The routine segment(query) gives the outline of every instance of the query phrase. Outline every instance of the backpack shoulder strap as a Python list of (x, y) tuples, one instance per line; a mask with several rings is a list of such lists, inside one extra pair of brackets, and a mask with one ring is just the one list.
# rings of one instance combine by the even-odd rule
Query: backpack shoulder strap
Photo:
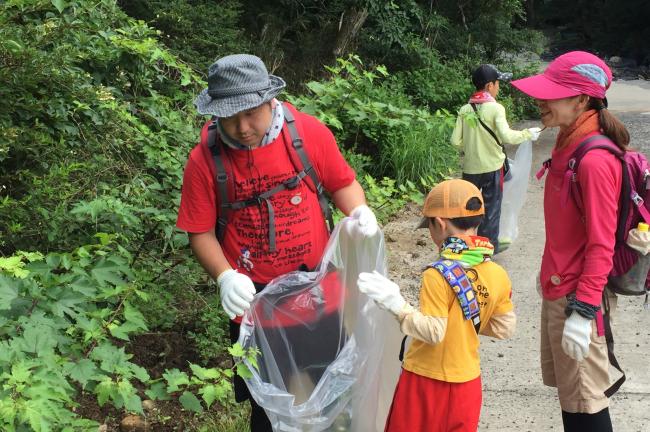
[(218, 241), (222, 242), (225, 235), (225, 231), (231, 211), (231, 202), (229, 192), (229, 182), (231, 175), (226, 169), (226, 165), (223, 159), (224, 156), (222, 146), (218, 139), (217, 128), (217, 121), (216, 119), (208, 126), (207, 135), (207, 145), (212, 155), (215, 171), (216, 198), (218, 203), (218, 213), (215, 231)]
[[(474, 329), (478, 336), (480, 329), (480, 310), (479, 305), (474, 293), (472, 284), (461, 265), (456, 261), (444, 259), (430, 264), (427, 268), (433, 268), (439, 272), (447, 282), (452, 290), (453, 290), (460, 305), (465, 319), (471, 319), (473, 324)], [(403, 361), (405, 351), (407, 336), (402, 339), (399, 355), (399, 360)]]
[(570, 159), (575, 159), (576, 167), (585, 155), (590, 151), (596, 149), (603, 149), (607, 150), (615, 156), (619, 158), (623, 158), (624, 152), (608, 137), (601, 134), (597, 134), (589, 137), (582, 141), (574, 151)]
[(626, 376), (614, 354), (614, 344), (613, 331), (612, 333), (610, 318), (611, 310), (609, 302), (609, 298), (605, 290), (603, 290), (603, 300), (604, 308), (599, 311), (600, 316), (602, 317), (605, 333), (607, 347), (608, 359), (611, 365), (623, 375), (604, 392), (608, 398), (615, 394), (626, 380)]
[(580, 143), (571, 156), (568, 163), (568, 168), (571, 174), (571, 193), (577, 206), (581, 212), (584, 212), (584, 204), (582, 199), (581, 192), (577, 179), (577, 175), (580, 163), (586, 154), (591, 150), (600, 149), (606, 150), (620, 160), (622, 165), (622, 188), (619, 200), (619, 214), (616, 235), (617, 242), (623, 242), (626, 235), (626, 228), (625, 226), (630, 209), (630, 198), (633, 192), (631, 185), (627, 164), (624, 157), (625, 151), (620, 149), (610, 138), (604, 135), (598, 134), (589, 137)]
[(480, 326), (480, 311), (478, 302), (474, 293), (472, 284), (462, 266), (456, 261), (446, 259), (442, 259), (431, 264), (429, 267), (434, 268), (442, 275), (456, 295), (462, 310), (465, 320), (471, 320), (478, 335)]
[(299, 158), (297, 159), (290, 157), (299, 173), (303, 171), (310, 177), (311, 185), (307, 180), (306, 182), (316, 194), (329, 231), (333, 229), (334, 225), (328, 199), (318, 175), (311, 162), (304, 147), (302, 139), (298, 131), (295, 118), (291, 108), (286, 105), (282, 105), (285, 107), (284, 112), (285, 120), (290, 137), (292, 147)]

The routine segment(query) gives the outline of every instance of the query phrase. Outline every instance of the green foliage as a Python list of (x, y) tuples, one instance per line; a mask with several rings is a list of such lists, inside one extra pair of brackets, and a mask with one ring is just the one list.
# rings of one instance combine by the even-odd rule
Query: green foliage
[(469, 63), (470, 59), (458, 59), (442, 63), (437, 56), (431, 55), (426, 65), (420, 68), (413, 68), (396, 76), (404, 83), (405, 92), (412, 96), (415, 103), (426, 106), (432, 111), (439, 109), (445, 109), (453, 112), (461, 101), (464, 102), (475, 89), (470, 80), (471, 72), (479, 63)]
[(186, 96), (181, 90), (193, 84), (196, 77), (191, 70), (155, 43), (155, 34), (144, 25), (127, 19), (111, 1), (104, 0), (91, 5), (87, 2), (66, 2), (61, 14), (50, 1), (14, 2), (4, 3), (0, 17), (0, 36), (20, 44), (21, 50), (5, 50), (0, 57), (1, 96), (9, 102), (0, 107), (0, 183), (4, 186), (0, 200), (0, 231), (4, 231), (2, 249), (8, 252), (19, 249), (69, 249), (89, 241), (96, 232), (119, 232), (136, 244), (158, 237), (162, 248), (183, 246), (185, 240), (162, 230), (174, 221), (185, 153), (194, 139), (194, 120), (180, 114)]
[(336, 66), (326, 68), (333, 75), (328, 80), (319, 82), (313, 81), (306, 84), (312, 94), (293, 98), (292, 102), (303, 110), (316, 116), (335, 130), (338, 141), (345, 147), (370, 156), (374, 160), (372, 165), (366, 164), (364, 159), (357, 159), (357, 163), (373, 175), (393, 177), (402, 183), (408, 180), (415, 181), (422, 177), (440, 178), (442, 173), (446, 174), (455, 169), (454, 150), (448, 140), (453, 124), (453, 117), (447, 111), (439, 110), (433, 114), (425, 109), (414, 106), (395, 81), (389, 80), (386, 68), (379, 66), (366, 70), (358, 56), (351, 56), (347, 59), (338, 59)]
[(429, 14), (437, 15), (439, 24), (431, 47), (440, 54), (442, 58), (452, 60), (461, 57), (476, 59), (475, 63), (497, 63), (505, 54), (531, 51), (539, 53), (542, 48), (543, 38), (539, 32), (521, 27), (526, 17), (523, 6), (524, 0), (472, 0), (461, 2), (454, 0), (441, 0), (436, 3), (435, 11), (431, 10)]
[[(534, 99), (524, 94), (509, 84), (505, 84), (500, 86), (498, 98), (499, 102), (505, 107), (508, 114), (508, 119), (510, 123), (521, 119), (532, 118), (539, 119), (539, 111)], [(511, 64), (506, 64), (500, 67), (504, 70), (513, 72), (513, 79), (521, 78), (539, 73), (540, 67), (539, 63), (532, 63), (527, 65)]]
[(206, 0), (122, 0), (118, 2), (122, 9), (131, 16), (145, 21), (151, 26), (160, 31), (162, 41), (182, 59), (203, 73), (207, 72), (208, 66), (216, 59), (222, 56), (239, 52), (248, 52), (250, 47), (244, 36), (239, 22), (242, 11), (240, 2), (236, 0), (229, 0), (217, 2)]
[[(109, 404), (126, 411), (142, 412), (140, 389), (150, 384), (148, 373), (116, 341), (125, 341), (147, 329), (148, 317), (157, 326), (174, 326), (174, 305), (186, 303), (201, 295), (192, 289), (201, 274), (187, 250), (187, 236), (173, 231), (184, 162), (198, 132), (196, 119), (184, 113), (191, 95), (203, 86), (195, 72), (155, 41), (158, 34), (143, 24), (128, 18), (112, 1), (14, 1), (0, 4), (0, 78), (0, 94), (6, 102), (0, 106), (0, 331), (3, 335), (0, 368), (6, 383), (0, 395), (0, 430), (97, 430), (75, 414), (79, 389), (96, 396), (98, 405)], [(20, 380), (12, 381), (11, 374), (20, 372)], [(209, 387), (205, 399), (213, 399)], [(32, 254), (19, 250), (41, 250)]]
[(149, 376), (145, 370), (129, 361), (130, 357), (124, 350), (111, 344), (111, 334), (127, 340), (130, 334), (147, 329), (141, 313), (130, 305), (130, 297), (146, 296), (138, 287), (134, 274), (128, 266), (130, 254), (105, 238), (103, 243), (81, 246), (71, 253), (40, 255), (23, 253), (10, 257), (28, 261), (22, 268), (23, 273), (18, 275), (5, 268), (0, 272), (0, 332), (3, 336), (0, 369), (5, 384), (0, 394), (0, 409), (13, 414), (1, 416), (2, 430), (14, 430), (28, 424), (35, 430), (67, 430), (82, 426), (87, 430), (93, 423), (77, 418), (73, 411), (77, 386), (95, 394), (101, 406), (109, 399), (116, 407), (138, 412), (142, 411), (139, 398), (133, 384), (136, 380), (142, 383), (148, 382)]
[(207, 298), (204, 306), (194, 319), (195, 327), (193, 331), (188, 332), (189, 337), (192, 339), (202, 359), (206, 362), (210, 362), (217, 358), (222, 356), (227, 352), (227, 348), (230, 343), (228, 328), (228, 323), (229, 319), (220, 306), (218, 294)]
[(367, 175), (359, 180), (363, 186), (368, 204), (373, 210), (377, 218), (381, 223), (385, 223), (406, 204), (410, 202), (422, 203), (424, 196), (423, 190), (427, 192), (438, 182), (431, 177), (421, 178), (417, 183), (407, 180), (404, 184), (399, 184), (393, 179), (387, 177), (377, 180), (369, 175)]
[[(177, 395), (181, 404), (185, 409), (201, 414), (205, 408), (209, 409), (214, 402), (225, 404), (230, 396), (231, 390), (230, 380), (234, 374), (232, 369), (206, 368), (190, 363), (191, 374), (175, 369), (166, 371), (163, 375), (162, 379), (154, 381), (152, 387), (146, 393), (152, 400), (167, 400)], [(246, 377), (251, 375), (244, 365), (244, 361), (257, 368), (257, 357), (260, 353), (255, 349), (244, 350), (239, 344), (235, 344), (228, 350), (235, 360), (234, 367), (239, 375)], [(201, 400), (195, 395), (199, 394)]]
[[(142, 413), (141, 397), (137, 387), (149, 386), (145, 393), (149, 398), (163, 400), (177, 397), (184, 408), (197, 412), (209, 407), (216, 401), (223, 404), (230, 395), (230, 379), (235, 371), (242, 376), (251, 375), (244, 363), (257, 367), (257, 351), (243, 349), (236, 344), (227, 351), (236, 359), (232, 369), (206, 368), (191, 363), (192, 376), (176, 369), (165, 372), (161, 379), (152, 380), (146, 370), (131, 361), (132, 355), (112, 343), (115, 338), (124, 340), (147, 329), (143, 314), (131, 304), (131, 298), (147, 299), (147, 294), (139, 289), (145, 275), (133, 273), (129, 266), (132, 255), (108, 238), (103, 238), (101, 243), (80, 247), (71, 253), (42, 255), (21, 253), (5, 261), (13, 263), (0, 271), (0, 333), (3, 337), (0, 359), (0, 375), (5, 383), (0, 394), (1, 430), (14, 430), (28, 424), (35, 430), (67, 430), (72, 427), (90, 426), (94, 423), (77, 418), (73, 411), (78, 387), (95, 395), (99, 406), (109, 403), (126, 411)], [(19, 275), (14, 275), (17, 261), (24, 262)]]
[(359, 52), (366, 57), (376, 59), (383, 64), (387, 64), (391, 70), (402, 70), (420, 66), (430, 49), (429, 38), (438, 26), (444, 25), (441, 21), (437, 20), (438, 16), (436, 12), (429, 12), (415, 0), (395, 0), (391, 1), (366, 1), (369, 13), (365, 31), (361, 34)]

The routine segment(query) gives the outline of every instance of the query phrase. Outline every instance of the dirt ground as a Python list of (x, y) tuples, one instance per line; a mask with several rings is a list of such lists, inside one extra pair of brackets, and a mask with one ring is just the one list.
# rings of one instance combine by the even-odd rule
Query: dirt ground
[[(482, 337), (481, 355), (484, 398), (479, 431), (537, 431), (562, 430), (561, 414), (555, 390), (542, 384), (539, 363), (539, 314), (541, 302), (535, 290), (535, 277), (540, 265), (544, 242), (543, 207), (543, 183), (536, 180), (534, 174), (550, 153), (557, 131), (549, 129), (543, 132), (539, 141), (534, 144), (533, 163), (527, 198), (519, 219), (519, 236), (509, 249), (495, 257), (495, 261), (507, 268), (513, 284), (513, 299), (518, 319), (518, 328), (514, 339), (503, 341)], [(619, 297), (614, 326), (616, 355), (627, 376), (627, 381), (612, 399), (610, 408), (615, 432), (650, 431), (650, 311), (643, 310), (643, 297)], [(409, 301), (416, 303), (421, 271), (427, 264), (435, 260), (437, 255), (426, 230), (413, 230), (420, 215), (418, 206), (409, 206), (397, 217), (383, 228), (389, 251), (389, 269), (391, 278), (398, 284)], [(648, 154), (650, 149), (650, 84), (646, 81), (615, 81), (608, 93), (610, 107), (625, 123), (632, 137), (632, 145)], [(516, 126), (520, 128), (538, 126), (539, 122), (525, 122)], [(516, 148), (511, 147), (508, 154), (514, 154)]]

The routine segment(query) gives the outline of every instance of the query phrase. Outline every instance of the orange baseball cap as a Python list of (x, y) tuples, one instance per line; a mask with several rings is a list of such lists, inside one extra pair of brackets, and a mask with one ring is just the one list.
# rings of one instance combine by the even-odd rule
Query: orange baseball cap
[[(482, 196), (480, 191), (476, 186), (469, 182), (461, 179), (454, 179), (444, 181), (438, 184), (430, 191), (425, 200), (422, 211), (423, 218), (416, 228), (427, 228), (429, 223), (429, 218), (434, 217), (448, 218), (449, 219), (482, 215), (485, 213)], [(468, 201), (472, 198), (479, 198), (481, 205), (477, 210), (471, 210), (467, 208)]]

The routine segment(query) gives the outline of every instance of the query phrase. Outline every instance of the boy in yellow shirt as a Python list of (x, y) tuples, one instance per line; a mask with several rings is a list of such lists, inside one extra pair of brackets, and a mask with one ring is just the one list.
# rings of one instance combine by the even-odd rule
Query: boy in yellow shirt
[(358, 281), (359, 289), (397, 317), (402, 332), (414, 339), (406, 354), (385, 429), (389, 432), (406, 431), (446, 432), (450, 430), (472, 432), (477, 430), (482, 400), (479, 352), (479, 334), (505, 339), (513, 336), (516, 320), (511, 299), (511, 283), (504, 269), (491, 260), (494, 248), (487, 238), (477, 236), (477, 229), (485, 213), (482, 195), (474, 185), (464, 180), (455, 179), (442, 182), (432, 189), (425, 200), (422, 212), (424, 216), (418, 228), (428, 228), (432, 239), (440, 251), (440, 260), (430, 264), (423, 274), (418, 311), (404, 300), (397, 285), (377, 272), (360, 274)]

